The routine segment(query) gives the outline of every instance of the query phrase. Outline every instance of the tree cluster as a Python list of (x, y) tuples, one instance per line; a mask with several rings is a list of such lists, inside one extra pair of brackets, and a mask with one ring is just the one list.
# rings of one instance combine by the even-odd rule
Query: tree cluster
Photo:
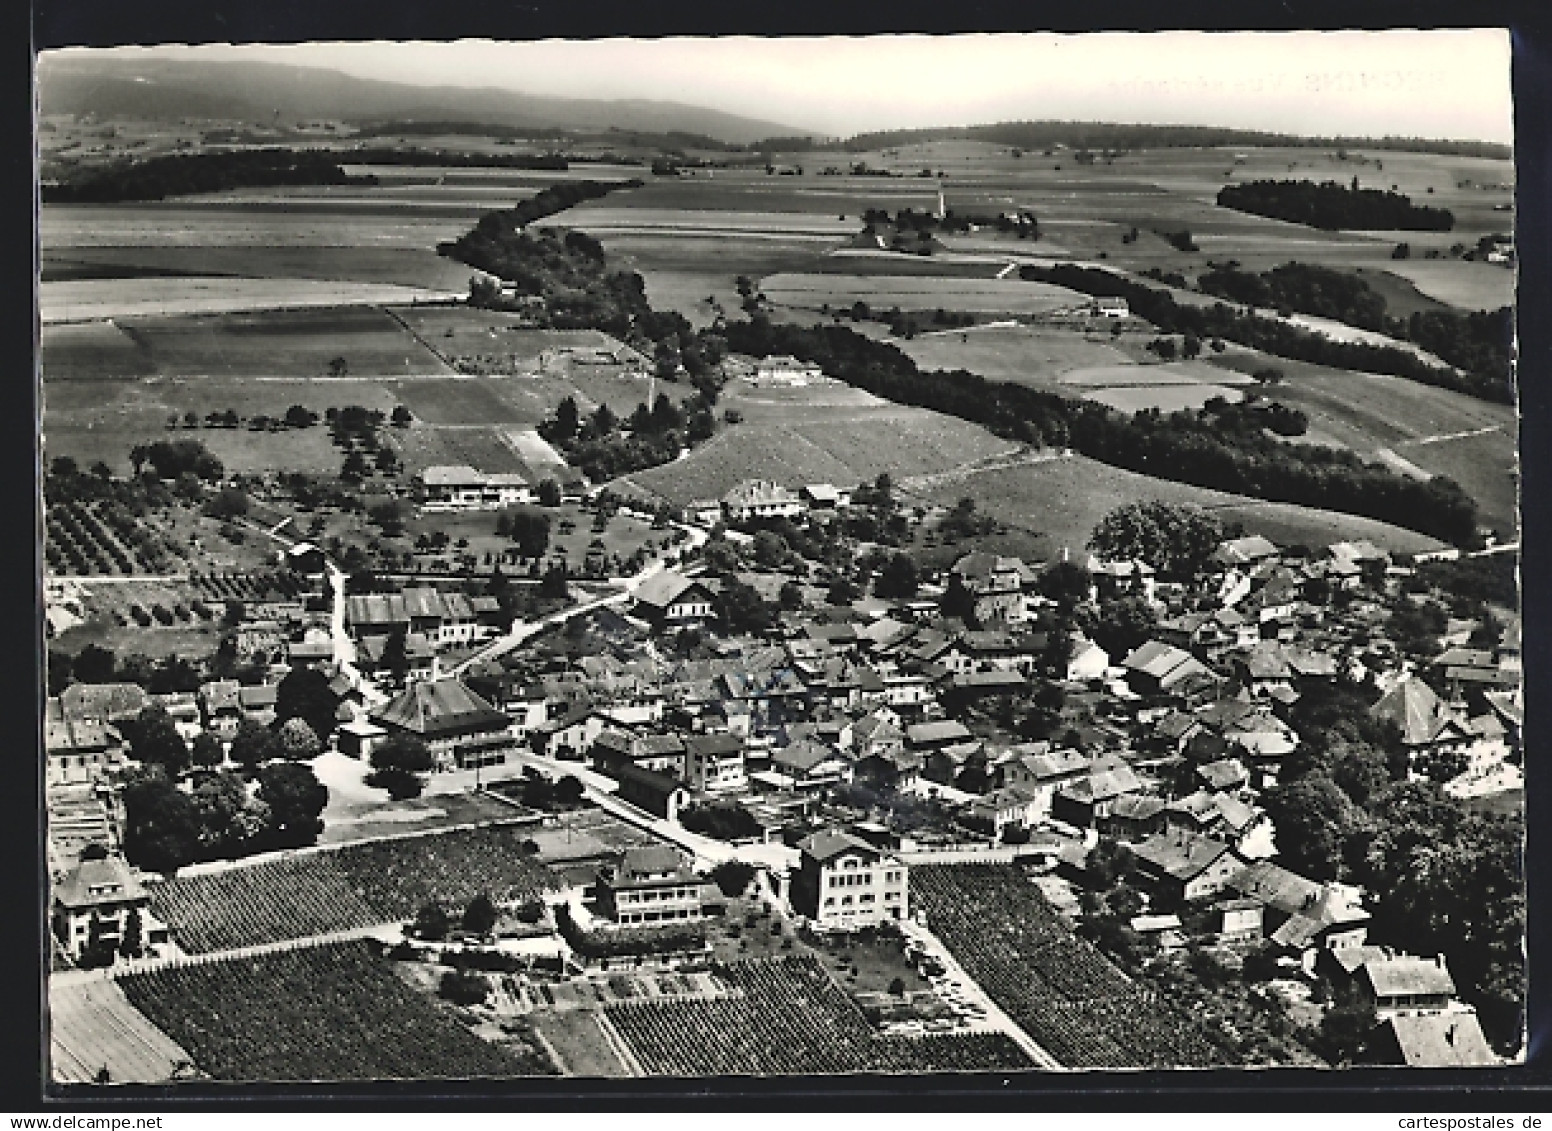
[(42, 185), (41, 196), (43, 203), (95, 204), (159, 200), (172, 196), (221, 191), (226, 189), (283, 185), (376, 185), (377, 177), (347, 175), (335, 156), (325, 151), (269, 148), (237, 151), (166, 155), (82, 171), (61, 183)]
[(1239, 211), (1325, 230), (1378, 230), (1451, 231), (1455, 216), (1447, 209), (1414, 205), (1408, 197), (1400, 193), (1358, 187), (1356, 176), (1351, 187), (1332, 181), (1317, 183), (1305, 180), (1260, 180), (1221, 188), (1216, 198), (1218, 205)]

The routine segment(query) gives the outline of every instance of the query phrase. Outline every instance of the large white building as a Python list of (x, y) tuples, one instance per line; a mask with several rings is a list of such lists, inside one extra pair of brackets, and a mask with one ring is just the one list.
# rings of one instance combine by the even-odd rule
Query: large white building
[(908, 867), (898, 858), (847, 832), (825, 829), (800, 842), (800, 864), (791, 881), (792, 908), (822, 930), (853, 930), (908, 918)]
[(805, 512), (806, 506), (796, 494), (778, 483), (765, 480), (748, 480), (731, 489), (722, 499), (723, 508), (731, 520), (740, 521), (756, 518), (797, 517)]
[(423, 493), (423, 508), (429, 510), (467, 510), (488, 509), (534, 501), (534, 492), (526, 476), (519, 473), (485, 473), (466, 465), (438, 465), (425, 468), (419, 477)]

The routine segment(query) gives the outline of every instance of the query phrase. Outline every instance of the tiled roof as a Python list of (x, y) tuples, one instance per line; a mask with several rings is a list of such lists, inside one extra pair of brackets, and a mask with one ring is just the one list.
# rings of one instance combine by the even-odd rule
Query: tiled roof
[(456, 678), (412, 683), (407, 689), (373, 714), (374, 721), (427, 737), (439, 737), (502, 729), (510, 724), (510, 717), (497, 710)]

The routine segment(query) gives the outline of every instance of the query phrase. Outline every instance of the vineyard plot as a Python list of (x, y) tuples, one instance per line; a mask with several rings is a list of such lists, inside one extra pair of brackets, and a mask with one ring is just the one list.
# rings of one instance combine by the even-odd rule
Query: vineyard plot
[(1194, 1021), (1127, 977), (1090, 943), (1074, 934), (1019, 869), (1005, 865), (924, 866), (912, 870), (912, 895), (932, 929), (967, 972), (1031, 1038), (1067, 1068), (1144, 1068), (1201, 1067), (1234, 1062)]
[(172, 928), (176, 942), (186, 953), (199, 954), (328, 934), (407, 919), (431, 901), (456, 910), (480, 893), (499, 901), (526, 899), (559, 885), (555, 875), (523, 851), (524, 833), (512, 827), (492, 826), (362, 843), (275, 859), (221, 871), (183, 877), (150, 887), (152, 911)]
[(622, 1003), (608, 1007), (605, 1012), (648, 1074), (673, 1076), (955, 1072), (1028, 1069), (1030, 1061), (1011, 1039), (1000, 1033), (949, 1034), (916, 1038), (879, 1036), (846, 991), (812, 957), (785, 957), (720, 965), (715, 973), (742, 995), (709, 1000)]
[(119, 980), (131, 1003), (192, 1056), (198, 1068), (218, 1080), (283, 1082), (394, 1079), (498, 1078), (547, 1072), (547, 1066), (526, 1063), (465, 1029), (448, 1013), (410, 988), (364, 942), (288, 950), (250, 959), (163, 967)]

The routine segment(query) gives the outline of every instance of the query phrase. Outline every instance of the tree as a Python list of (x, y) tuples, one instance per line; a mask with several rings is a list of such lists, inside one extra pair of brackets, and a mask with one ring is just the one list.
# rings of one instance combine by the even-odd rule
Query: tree
[(394, 767), (373, 770), (365, 779), (367, 784), (385, 790), (393, 801), (403, 801), (420, 796), (424, 789), (424, 783), (418, 775), (409, 771)]
[(1084, 602), (1088, 599), (1092, 583), (1090, 573), (1081, 565), (1068, 559), (1054, 563), (1044, 570), (1037, 581), (1040, 594), (1067, 608)]
[(1091, 640), (1111, 656), (1119, 658), (1123, 657), (1148, 640), (1157, 626), (1157, 612), (1146, 600), (1138, 596), (1124, 596), (1100, 602), (1097, 618), (1090, 631)]
[(348, 362), (346, 358), (342, 356), (334, 356), (328, 363), (328, 376), (335, 378), (340, 378), (345, 376), (348, 371)]
[(484, 1002), (489, 993), (489, 985), (484, 976), (475, 971), (449, 970), (443, 974), (438, 990), (439, 996), (459, 1006), (472, 1006)]
[(452, 924), (449, 916), (443, 908), (435, 903), (428, 903), (420, 908), (412, 925), (413, 932), (422, 939), (429, 941), (440, 941), (446, 938)]
[(268, 765), (260, 772), (259, 797), (268, 807), (270, 817), (269, 834), (280, 847), (299, 847), (314, 843), (324, 827), (320, 816), (328, 802), (329, 792), (309, 767), (297, 763), (281, 762)]
[(573, 808), (582, 804), (585, 794), (585, 789), (582, 783), (576, 776), (568, 774), (555, 783), (553, 798), (558, 805), (569, 808)]
[(781, 587), (778, 597), (778, 602), (784, 611), (796, 611), (802, 609), (805, 603), (804, 592), (801, 586), (795, 581), (787, 581)]
[(549, 567), (543, 575), (539, 590), (539, 597), (550, 600), (565, 600), (569, 595), (568, 572), (564, 562), (557, 562)]
[(94, 643), (87, 643), (76, 656), (71, 669), (75, 678), (82, 683), (94, 684), (112, 682), (115, 675), (117, 660), (115, 653)]
[(1222, 524), (1195, 506), (1168, 504), (1159, 500), (1126, 504), (1108, 513), (1093, 530), (1088, 547), (1105, 560), (1139, 560), (1151, 566), (1166, 580), (1190, 581), (1201, 570), (1225, 535)]
[(283, 421), (287, 427), (295, 429), (303, 429), (312, 427), (317, 423), (319, 418), (317, 413), (298, 403), (289, 407), (284, 414)]
[(316, 757), (322, 750), (322, 744), (317, 734), (305, 719), (293, 717), (280, 726), (278, 734), (283, 756), (294, 761), (305, 761)]
[(269, 814), (265, 806), (250, 795), (242, 778), (235, 773), (219, 772), (204, 779), (190, 794), (199, 818), (199, 858), (210, 859), (240, 855), (267, 827)]
[(149, 765), (163, 766), (169, 776), (175, 777), (189, 767), (191, 760), (188, 747), (169, 714), (160, 704), (153, 703), (142, 709), (129, 729), (131, 740), (131, 753), (136, 760)]
[(370, 757), (371, 765), (376, 769), (383, 770), (392, 769), (415, 773), (429, 772), (434, 766), (434, 757), (430, 749), (423, 740), (413, 734), (395, 733), (373, 747)]
[(132, 959), (141, 957), (144, 949), (142, 916), (138, 908), (131, 908), (126, 918), (119, 947), (119, 954), (126, 958)]
[(1331, 1006), (1322, 1016), (1314, 1043), (1317, 1051), (1333, 1066), (1346, 1066), (1358, 1062), (1366, 1051), (1378, 1025), (1373, 1006), (1360, 1000)]
[(540, 505), (553, 508), (561, 505), (562, 497), (559, 485), (554, 479), (547, 478), (541, 481), (538, 488), (537, 494)]
[(276, 690), (276, 722), (282, 727), (292, 719), (304, 720), (320, 742), (334, 731), (340, 697), (332, 690), (328, 677), (316, 669), (309, 667), (298, 667), (289, 672), (279, 683)]
[(888, 992), (895, 997), (904, 997), (906, 990), (906, 984), (902, 977), (896, 976), (891, 981), (888, 987)]
[(283, 749), (276, 733), (257, 721), (246, 718), (240, 721), (230, 747), (230, 756), (234, 762), (250, 770), (272, 760), (283, 756)]
[(543, 556), (549, 547), (551, 532), (551, 520), (548, 514), (527, 509), (517, 509), (502, 516), (507, 522), (509, 532), (521, 555), (527, 558), (538, 558)]
[(396, 404), (390, 416), (391, 423), (398, 428), (408, 428), (412, 423), (414, 418), (409, 409), (404, 404)]
[(754, 536), (752, 551), (756, 565), (765, 569), (774, 569), (785, 563), (792, 552), (785, 538), (771, 530), (759, 530)]
[(898, 553), (891, 556), (880, 573), (874, 587), (875, 595), (885, 599), (908, 599), (916, 596), (920, 583), (920, 573), (914, 558), (907, 554)]
[(752, 587), (730, 576), (723, 580), (716, 602), (717, 613), (725, 631), (731, 634), (747, 633), (758, 634), (766, 632), (773, 626), (775, 618), (770, 607)]
[(221, 765), (225, 756), (220, 740), (213, 734), (208, 731), (202, 731), (195, 738), (191, 747), (193, 765), (204, 767), (213, 767)]
[(977, 623), (975, 615), (975, 598), (958, 574), (951, 574), (939, 606), (944, 617), (961, 619), (967, 626), (975, 627)]
[(494, 929), (499, 917), (497, 909), (488, 894), (482, 893), (475, 896), (465, 908), (462, 918), (463, 929), (477, 935), (487, 935)]
[(717, 865), (709, 874), (724, 896), (731, 898), (744, 894), (757, 871), (754, 866), (736, 859), (728, 859)]
[(407, 652), (407, 629), (401, 625), (390, 632), (385, 639), (380, 659), (381, 668), (395, 684), (403, 683), (408, 673), (409, 663)]
[(178, 790), (160, 769), (133, 774), (126, 783), (122, 795), (126, 824), (123, 846), (125, 857), (132, 865), (150, 871), (171, 873), (195, 860), (198, 856), (201, 824), (195, 804), (190, 796)]
[(1345, 839), (1362, 819), (1345, 792), (1325, 772), (1312, 772), (1291, 783), (1271, 787), (1262, 795), (1262, 804), (1277, 831), (1277, 843), (1285, 865), (1310, 879), (1320, 881), (1336, 879), (1341, 874)]

